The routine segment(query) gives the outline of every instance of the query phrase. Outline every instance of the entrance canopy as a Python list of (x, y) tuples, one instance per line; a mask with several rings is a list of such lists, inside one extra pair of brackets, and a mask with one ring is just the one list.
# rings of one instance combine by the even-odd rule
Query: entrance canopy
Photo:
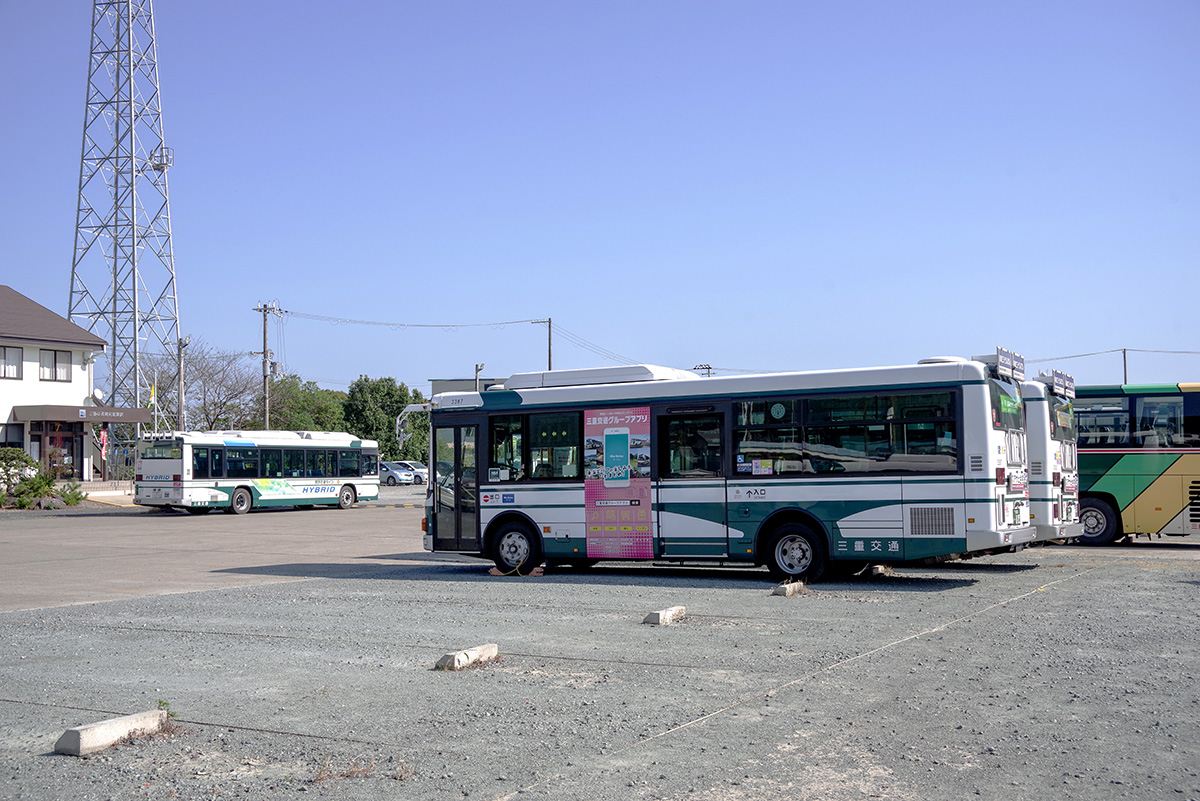
[(114, 423), (152, 423), (153, 415), (152, 409), (119, 408), (87, 406), (29, 405), (13, 407), (13, 419), (20, 422), (47, 421), (76, 421), (80, 420), (95, 423), (109, 422)]

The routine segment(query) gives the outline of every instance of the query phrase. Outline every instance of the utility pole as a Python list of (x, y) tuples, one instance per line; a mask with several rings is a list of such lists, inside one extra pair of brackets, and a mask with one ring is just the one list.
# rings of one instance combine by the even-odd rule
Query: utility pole
[(177, 375), (178, 379), (177, 392), (177, 430), (186, 431), (186, 418), (184, 406), (185, 399), (184, 392), (184, 362), (183, 355), (184, 349), (190, 344), (190, 335), (189, 335), (177, 341)]
[(548, 329), (548, 347), (547, 370), (552, 372), (552, 318), (548, 318), (542, 319), (532, 320), (531, 323), (536, 324), (546, 324)]
[[(274, 314), (282, 318), (283, 310), (274, 303), (261, 304), (252, 310), (263, 314), (263, 344), (261, 353), (263, 365), (263, 393), (264, 397), (263, 404), (263, 418), (264, 430), (270, 430), (269, 404), (270, 382), (272, 371), (272, 365), (271, 356), (273, 355), (268, 346), (268, 314)], [(251, 355), (257, 355), (261, 352), (251, 352)]]
[(480, 388), (479, 377), (480, 373), (485, 366), (485, 364), (481, 363), (476, 363), (475, 366), (475, 373), (474, 382), (475, 392), (479, 392)]
[(713, 369), (710, 365), (706, 364), (701, 364), (695, 365), (692, 369), (696, 371), (705, 371), (706, 377), (711, 377)]

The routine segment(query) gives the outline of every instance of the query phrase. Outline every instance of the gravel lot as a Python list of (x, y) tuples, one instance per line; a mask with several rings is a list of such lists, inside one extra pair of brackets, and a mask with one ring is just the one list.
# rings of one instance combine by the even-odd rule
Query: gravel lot
[[(0, 799), (282, 798), (543, 799), (1200, 799), (1200, 695), (1198, 691), (1200, 543), (1167, 541), (1097, 549), (1057, 547), (813, 586), (808, 596), (774, 597), (765, 571), (620, 564), (522, 579), (488, 577), (484, 561), (420, 552), (417, 510), (394, 508), (420, 491), (398, 488), (373, 507), (349, 511), (258, 513), (235, 519), (253, 524), (325, 527), (341, 558), (275, 553), (227, 572), (240, 581), (275, 582), (0, 613)], [(161, 700), (176, 715), (170, 735), (139, 739), (85, 759), (52, 755), (54, 741), (66, 728), (156, 707)], [(441, 654), (494, 641), (502, 660), (456, 673), (432, 670)], [(351, 554), (345, 520), (396, 533), (394, 551)], [(227, 525), (225, 516), (178, 520), (113, 506), (97, 514), (126, 514), (129, 528), (174, 523)], [(687, 618), (670, 628), (642, 625), (648, 611), (686, 605)], [(0, 557), (20, 537), (26, 516), (0, 515)], [(86, 513), (55, 513), (63, 527), (88, 525)], [(197, 525), (178, 538), (195, 547), (208, 530)]]

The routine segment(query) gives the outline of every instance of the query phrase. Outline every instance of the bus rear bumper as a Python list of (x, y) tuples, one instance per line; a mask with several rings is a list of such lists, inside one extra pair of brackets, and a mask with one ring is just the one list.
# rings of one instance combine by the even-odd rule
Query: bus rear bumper
[(970, 531), (966, 533), (967, 548), (969, 552), (1008, 548), (1022, 546), (1035, 540), (1038, 531), (1033, 525), (1020, 528), (1010, 529), (1002, 531)]
[(1042, 525), (1036, 526), (1037, 530), (1036, 542), (1046, 542), (1051, 540), (1070, 539), (1077, 538), (1083, 534), (1083, 527), (1082, 523), (1076, 523), (1072, 524)]

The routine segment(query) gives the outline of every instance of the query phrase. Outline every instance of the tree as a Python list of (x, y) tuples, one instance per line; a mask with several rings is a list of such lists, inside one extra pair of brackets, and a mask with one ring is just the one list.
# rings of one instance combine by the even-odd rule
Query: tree
[(347, 431), (362, 438), (378, 440), (381, 458), (386, 460), (407, 459), (420, 460), (424, 458), (428, 440), (427, 434), (423, 428), (406, 443), (402, 452), (395, 435), (396, 418), (408, 404), (425, 402), (420, 392), (412, 391), (403, 383), (398, 384), (392, 377), (373, 379), (361, 375), (349, 388), (344, 406), (344, 418)]
[(299, 431), (307, 430), (324, 431), (343, 431), (346, 427), (343, 410), (347, 396), (346, 392), (320, 388), (314, 381), (303, 382), (299, 376), (291, 374), (272, 379), (270, 390), (271, 425), (274, 430)]
[[(261, 427), (261, 404), (256, 408), (256, 403), (261, 397), (261, 371), (257, 370), (247, 352), (218, 350), (201, 341), (194, 341), (185, 351), (185, 406), (188, 428), (194, 430), (252, 429)], [(159, 391), (159, 396), (175, 394)]]
[[(195, 337), (184, 351), (184, 387), (186, 428), (192, 430), (252, 429), (261, 427), (261, 371), (247, 352), (217, 349)], [(168, 421), (177, 420), (178, 395), (176, 366), (177, 354), (147, 354), (144, 370), (150, 375), (158, 377), (155, 383), (154, 403)]]

